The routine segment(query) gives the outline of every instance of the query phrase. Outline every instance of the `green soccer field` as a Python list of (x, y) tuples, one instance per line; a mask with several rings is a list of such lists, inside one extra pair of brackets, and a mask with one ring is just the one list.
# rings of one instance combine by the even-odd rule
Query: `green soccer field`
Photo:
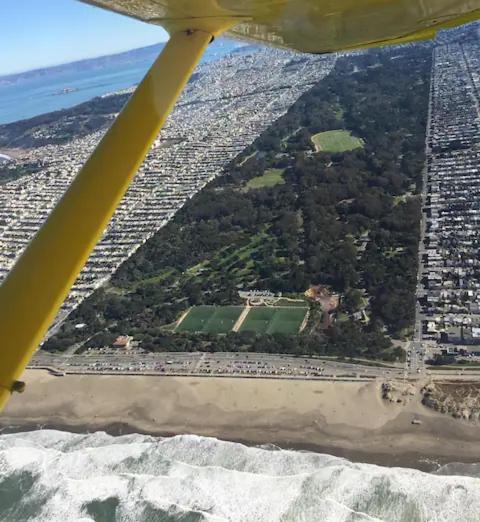
[(275, 333), (294, 334), (298, 332), (307, 312), (307, 308), (303, 307), (255, 307), (250, 310), (239, 331), (252, 331), (258, 333), (274, 334)]
[[(298, 332), (308, 310), (306, 307), (294, 306), (266, 307), (252, 307), (240, 328), (239, 332), (250, 331), (258, 333), (271, 334), (277, 333), (294, 334)], [(204, 305), (191, 307), (183, 321), (176, 328), (176, 332), (203, 333), (222, 334), (230, 332), (244, 309), (244, 306), (211, 306)]]
[(279, 307), (271, 322), (267, 331), (268, 334), (276, 333), (293, 334), (298, 333), (298, 332), (307, 312), (307, 308), (295, 307)]
[(243, 310), (243, 306), (226, 306), (222, 307), (201, 305), (203, 306), (195, 306), (190, 309), (187, 315), (177, 328), (176, 332), (189, 332), (193, 333), (197, 332), (208, 333), (229, 333)]
[(276, 313), (274, 307), (255, 307), (250, 310), (241, 326), (239, 330), (241, 332), (248, 331), (252, 331), (258, 333), (266, 333), (269, 325)]

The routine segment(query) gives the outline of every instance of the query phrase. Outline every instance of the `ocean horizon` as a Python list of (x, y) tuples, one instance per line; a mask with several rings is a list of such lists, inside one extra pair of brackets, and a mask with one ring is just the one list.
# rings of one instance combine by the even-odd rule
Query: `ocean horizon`
[[(99, 96), (129, 88), (139, 83), (159, 53), (151, 48), (145, 48), (145, 53), (140, 53), (137, 58), (128, 61), (104, 60), (96, 67), (79, 67), (76, 71), (74, 67), (52, 67), (41, 70), (41, 74), (32, 74), (24, 73), (17, 75), (14, 81), (9, 80), (10, 77), (0, 77), (0, 124), (5, 124), (68, 108), (87, 101)], [(219, 59), (245, 44), (236, 41), (220, 39), (208, 47), (201, 63), (208, 63)], [(100, 59), (91, 59), (93, 63)]]
[(102, 432), (82, 434), (51, 430), (37, 430), (0, 435), (0, 519), (12, 522), (29, 520), (46, 521), (83, 520), (124, 521), (282, 521), (369, 522), (477, 521), (480, 510), (480, 470), (478, 464), (447, 464), (429, 473), (413, 469), (358, 463), (326, 454), (281, 449), (274, 446), (251, 446), (193, 435), (162, 437), (134, 434), (115, 436)]

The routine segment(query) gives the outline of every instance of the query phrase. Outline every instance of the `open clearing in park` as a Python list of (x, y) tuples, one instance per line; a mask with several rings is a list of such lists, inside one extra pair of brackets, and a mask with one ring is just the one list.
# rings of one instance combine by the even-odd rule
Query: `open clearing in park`
[[(239, 329), (240, 332), (250, 331), (258, 333), (272, 334), (276, 333), (293, 334), (298, 333), (307, 313), (308, 307), (292, 306), (260, 306), (250, 308)], [(226, 333), (230, 332), (244, 310), (244, 306), (211, 306), (203, 305), (192, 307), (176, 328), (175, 332), (206, 333)]]
[(262, 176), (255, 177), (248, 181), (247, 185), (247, 189), (257, 189), (267, 187), (271, 187), (276, 185), (285, 183), (283, 176), (284, 169), (272, 168), (266, 170)]
[(349, 130), (333, 130), (316, 134), (311, 137), (312, 141), (314, 144), (317, 152), (321, 151), (334, 153), (347, 151), (357, 149), (355, 148), (363, 147), (363, 141), (359, 138), (352, 136)]

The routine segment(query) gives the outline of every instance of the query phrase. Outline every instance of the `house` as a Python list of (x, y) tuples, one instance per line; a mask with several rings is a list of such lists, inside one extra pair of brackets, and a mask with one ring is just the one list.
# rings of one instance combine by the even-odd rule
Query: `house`
[(112, 344), (112, 347), (115, 348), (122, 349), (126, 349), (130, 348), (133, 337), (121, 335), (116, 338)]

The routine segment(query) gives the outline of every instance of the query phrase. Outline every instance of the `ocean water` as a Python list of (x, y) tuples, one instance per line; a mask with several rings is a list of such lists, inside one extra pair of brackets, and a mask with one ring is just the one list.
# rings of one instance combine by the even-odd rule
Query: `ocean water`
[(0, 435), (0, 521), (129, 521), (238, 522), (287, 521), (356, 522), (479, 521), (480, 511), (480, 470), (478, 465), (449, 465), (432, 474), (410, 469), (384, 467), (357, 463), (323, 454), (282, 450), (268, 447), (254, 447), (191, 435), (163, 438), (140, 435), (110, 436), (103, 432), (83, 435), (50, 430)]
[[(21, 79), (10, 84), (0, 82), (0, 124), (8, 123), (61, 109), (67, 108), (105, 94), (118, 91), (133, 86), (141, 80), (155, 59), (156, 53), (150, 52), (147, 56), (128, 63), (117, 63), (113, 60), (94, 69), (70, 71), (59, 71), (54, 68), (46, 71), (44, 75)], [(204, 63), (216, 60), (243, 45), (238, 42), (220, 39), (208, 47), (202, 62)], [(63, 93), (66, 88), (67, 92)]]
[[(56, 72), (46, 76), (25, 79), (20, 82), (6, 85), (0, 85), (0, 124), (28, 118), (41, 114), (70, 107), (101, 95), (130, 87), (139, 82), (153, 61), (144, 59), (135, 63), (111, 65), (96, 71)], [(64, 89), (74, 89), (66, 94), (57, 94)]]

